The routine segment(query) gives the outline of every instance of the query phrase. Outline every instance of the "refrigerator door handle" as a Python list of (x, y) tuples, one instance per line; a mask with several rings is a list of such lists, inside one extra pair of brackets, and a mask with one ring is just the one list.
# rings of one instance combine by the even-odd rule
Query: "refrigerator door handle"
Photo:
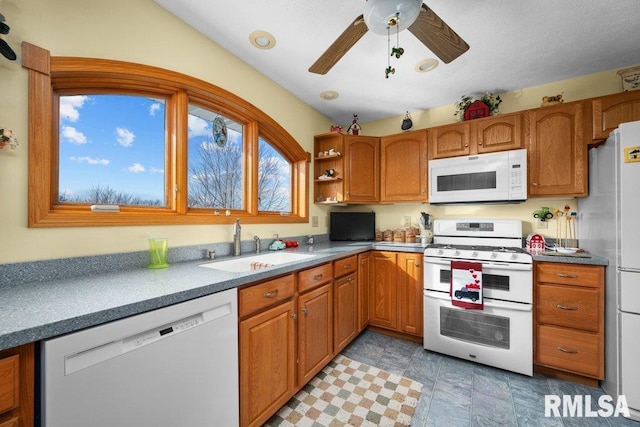
[(636, 273), (640, 273), (640, 268), (619, 267), (618, 267), (617, 271), (618, 270), (620, 272), (627, 272)]

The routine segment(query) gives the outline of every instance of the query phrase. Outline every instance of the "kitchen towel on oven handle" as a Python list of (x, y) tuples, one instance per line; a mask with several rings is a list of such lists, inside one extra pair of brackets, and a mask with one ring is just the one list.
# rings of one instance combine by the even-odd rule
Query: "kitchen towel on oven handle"
[(482, 263), (459, 261), (451, 261), (451, 269), (450, 292), (452, 305), (468, 309), (483, 309), (482, 274)]

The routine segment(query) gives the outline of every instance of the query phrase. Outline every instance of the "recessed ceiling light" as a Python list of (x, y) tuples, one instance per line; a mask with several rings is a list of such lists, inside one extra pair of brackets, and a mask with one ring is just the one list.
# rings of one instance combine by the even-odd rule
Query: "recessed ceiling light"
[(436, 68), (439, 64), (439, 63), (436, 59), (432, 58), (428, 58), (421, 61), (416, 64), (414, 68), (416, 72), (423, 73), (428, 72)]
[(250, 43), (255, 47), (261, 49), (265, 50), (270, 49), (274, 47), (276, 43), (276, 41), (273, 35), (265, 31), (253, 31), (249, 36)]
[(338, 92), (330, 90), (325, 91), (321, 92), (320, 96), (322, 99), (330, 101), (333, 100), (337, 99), (339, 96)]

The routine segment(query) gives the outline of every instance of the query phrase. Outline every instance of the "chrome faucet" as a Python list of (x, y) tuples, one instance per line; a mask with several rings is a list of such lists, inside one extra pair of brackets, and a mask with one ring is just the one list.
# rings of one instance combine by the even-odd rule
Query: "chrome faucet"
[(256, 235), (255, 234), (254, 239), (256, 247), (256, 253), (260, 253), (261, 249), (261, 243), (260, 238)]
[(233, 227), (233, 255), (238, 257), (241, 253), (241, 230), (240, 221), (238, 217)]

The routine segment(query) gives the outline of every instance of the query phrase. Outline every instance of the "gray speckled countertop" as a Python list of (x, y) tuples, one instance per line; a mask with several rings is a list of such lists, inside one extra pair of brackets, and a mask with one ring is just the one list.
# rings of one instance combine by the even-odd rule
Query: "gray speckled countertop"
[[(234, 273), (200, 267), (199, 264), (211, 262), (203, 259), (173, 263), (167, 269), (151, 270), (144, 268), (133, 268), (122, 271), (110, 271), (73, 277), (4, 285), (0, 287), (1, 312), (0, 317), (0, 350), (76, 331), (126, 317), (251, 283), (260, 281), (367, 251), (371, 249), (419, 253), (425, 249), (419, 245), (403, 244), (329, 242), (285, 250), (294, 253), (314, 254), (312, 258), (245, 273)], [(539, 255), (534, 257), (534, 261), (546, 261), (606, 265), (608, 260), (599, 257), (587, 258), (564, 257)], [(225, 261), (233, 258), (226, 257), (215, 261)], [(247, 257), (257, 255), (250, 253), (242, 256)]]
[(573, 255), (559, 254), (555, 252), (546, 252), (539, 255), (533, 255), (533, 260), (539, 262), (546, 262), (569, 263), (591, 265), (598, 265), (605, 266), (609, 264), (609, 261), (605, 258), (592, 254), (585, 254), (587, 253)]

